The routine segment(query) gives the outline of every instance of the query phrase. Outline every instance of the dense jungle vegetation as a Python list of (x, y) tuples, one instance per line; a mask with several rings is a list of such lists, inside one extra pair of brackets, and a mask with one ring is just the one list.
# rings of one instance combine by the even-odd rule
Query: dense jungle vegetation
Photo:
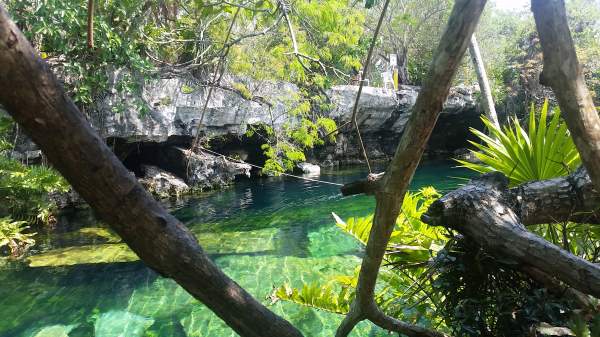
[[(264, 175), (291, 172), (313, 148), (336, 142), (336, 130), (342, 127), (327, 113), (334, 108), (326, 90), (336, 85), (358, 85), (363, 69), (370, 67), (367, 79), (370, 86), (383, 86), (382, 74), (391, 54), (398, 55), (398, 84), (418, 86), (430, 84), (432, 61), (452, 13), (454, 0), (389, 0), (348, 1), (344, 0), (255, 0), (241, 1), (201, 0), (26, 0), (0, 0), (1, 5), (62, 83), (65, 91), (85, 117), (108, 91), (115, 90), (124, 97), (139, 97), (113, 105), (112, 114), (130, 113), (130, 103), (142, 117), (153, 108), (140, 97), (143, 84), (156, 78), (183, 77), (189, 83), (178, 90), (191, 93), (202, 88), (221, 88), (235, 93), (245, 100), (267, 102), (272, 98), (255, 94), (260, 83), (288, 82), (298, 87), (298, 93), (288, 97), (282, 130), (270, 125), (250, 126), (246, 136), (260, 138)], [(454, 227), (434, 226), (427, 221), (430, 207), (446, 193), (430, 186), (400, 194), (396, 220), (391, 226), (372, 299), (386, 316), (402, 321), (384, 327), (406, 324), (428, 328), (414, 336), (600, 336), (600, 303), (593, 292), (585, 292), (555, 275), (537, 274), (519, 259), (498, 254)], [(543, 65), (542, 44), (530, 7), (506, 9), (499, 0), (487, 3), (476, 30), (501, 126), (482, 116), (485, 130), (471, 129), (477, 140), (469, 150), (473, 158), (453, 158), (456, 165), (480, 174), (502, 174), (507, 180), (500, 193), (520, 193), (539, 181), (573, 182), (585, 161), (557, 99), (550, 88), (539, 83)], [(7, 261), (25, 261), (39, 231), (52, 232), (59, 214), (56, 196), (68, 194), (72, 187), (44, 156), (35, 164), (15, 151), (16, 142), (24, 137), (22, 127), (0, 108), (0, 251)], [(359, 290), (359, 265), (355, 272), (312, 281), (275, 283), (268, 299), (272, 304), (283, 301), (341, 315), (353, 312)], [(600, 2), (596, 0), (566, 0), (567, 18), (584, 79), (597, 106), (600, 93)], [(573, 218), (519, 225), (530, 233), (597, 269), (600, 262), (600, 229), (591, 215), (584, 220), (572, 209)], [(365, 254), (379, 209), (363, 209), (345, 220), (333, 211), (332, 225), (358, 242), (361, 258)], [(479, 85), (470, 57), (463, 57), (454, 71), (452, 86), (472, 87)], [(195, 143), (208, 144), (212, 136), (209, 131), (198, 134)], [(112, 230), (106, 230), (111, 243), (122, 241)], [(381, 29), (374, 41), (374, 33), (383, 10)], [(374, 48), (369, 65), (364, 63), (372, 43)], [(117, 70), (122, 74), (113, 84), (110, 73)], [(584, 198), (583, 192), (575, 191), (573, 198)], [(552, 207), (553, 199), (538, 207)], [(148, 264), (158, 271), (156, 260)], [(400, 329), (392, 331), (411, 335)]]

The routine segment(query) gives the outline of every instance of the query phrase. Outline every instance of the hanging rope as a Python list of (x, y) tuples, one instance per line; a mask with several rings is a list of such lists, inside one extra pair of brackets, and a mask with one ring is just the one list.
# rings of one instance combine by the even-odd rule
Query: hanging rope
[(221, 65), (224, 61), (228, 54), (230, 50), (230, 46), (227, 44), (229, 39), (236, 20), (241, 9), (241, 7), (237, 7), (228, 30), (224, 41), (225, 49), (217, 62), (214, 70), (213, 79), (210, 85), (206, 100), (205, 100), (201, 114), (200, 119), (197, 126), (196, 134), (192, 143), (191, 150), (194, 151), (198, 146), (199, 141), (200, 137), (200, 131), (207, 108), (209, 102), (213, 92), (214, 86), (220, 82), (221, 76), (219, 76), (221, 69)]
[(299, 176), (283, 172), (267, 169), (261, 166), (245, 162), (219, 153), (202, 147), (199, 147), (201, 151), (225, 158), (233, 162), (250, 165), (251, 167), (258, 168), (262, 170), (268, 171), (302, 180), (310, 181), (319, 183), (332, 185), (337, 186), (343, 186), (343, 184), (326, 181)]
[(357, 121), (356, 116), (358, 111), (358, 107), (364, 84), (368, 73), (368, 69), (375, 45), (377, 41), (380, 30), (384, 17), (385, 17), (390, 0), (386, 0), (379, 18), (369, 49), (367, 57), (364, 63), (358, 90), (353, 108), (352, 114), (351, 121), (345, 123), (336, 129), (327, 134), (328, 136), (341, 129), (345, 126), (351, 123), (353, 124), (357, 133), (358, 138), (360, 146), (370, 174), (372, 173), (372, 169), (369, 160), (362, 138)]

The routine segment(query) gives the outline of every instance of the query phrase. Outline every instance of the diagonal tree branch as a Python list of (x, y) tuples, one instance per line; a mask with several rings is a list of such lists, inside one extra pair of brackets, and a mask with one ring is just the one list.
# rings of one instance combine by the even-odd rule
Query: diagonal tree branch
[(374, 322), (410, 336), (444, 336), (440, 333), (412, 326), (405, 323), (399, 324), (388, 324), (392, 319), (382, 317), (382, 313), (375, 303), (374, 294), (377, 276), (390, 236), (399, 213), (403, 199), (449, 91), (452, 79), (463, 56), (478, 22), (486, 0), (456, 0), (449, 21), (434, 56), (428, 75), (415, 104), (409, 121), (393, 158), (380, 183), (380, 187), (375, 192), (376, 204), (374, 220), (360, 272), (355, 299), (348, 314), (338, 329), (336, 337), (346, 337), (356, 324), (363, 319), (369, 319)]
[(270, 311), (221, 271), (207, 256), (187, 228), (171, 215), (148, 194), (93, 130), (82, 114), (67, 96), (43, 60), (37, 56), (29, 43), (14, 23), (10, 20), (6, 11), (0, 5), (0, 95), (0, 102), (44, 152), (47, 157), (104, 221), (108, 223), (146, 264), (164, 276), (172, 278), (196, 298), (203, 302), (240, 335), (254, 337), (301, 337), (301, 333), (288, 322)]
[(565, 5), (563, 0), (532, 0), (532, 8), (543, 51), (544, 61), (544, 68), (539, 80), (541, 84), (548, 85), (552, 88), (556, 96), (564, 118), (585, 166), (596, 189), (600, 191), (600, 119), (588, 89), (587, 89), (568, 26)]

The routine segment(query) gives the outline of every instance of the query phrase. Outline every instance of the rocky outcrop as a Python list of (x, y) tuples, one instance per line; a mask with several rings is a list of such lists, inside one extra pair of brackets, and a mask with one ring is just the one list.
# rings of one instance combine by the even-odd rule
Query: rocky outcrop
[[(380, 88), (365, 87), (362, 92), (357, 115), (357, 122), (370, 159), (386, 159), (392, 156), (408, 121), (410, 117), (412, 107), (415, 103), (420, 87), (410, 86), (401, 86), (396, 94)], [(431, 155), (443, 154), (447, 156), (468, 145), (468, 140), (474, 140), (474, 136), (469, 131), (470, 126), (481, 129), (483, 126), (480, 120), (481, 113), (478, 109), (474, 94), (476, 88), (462, 87), (455, 87), (451, 91), (437, 122), (429, 142), (426, 154)], [(316, 153), (317, 158), (325, 165), (335, 162), (362, 162), (362, 155), (357, 144), (356, 132), (349, 124), (339, 136), (335, 145), (331, 145)], [(330, 96), (335, 107), (331, 115), (340, 125), (350, 121), (352, 116), (352, 111), (358, 87), (354, 86), (336, 86), (331, 89)]]
[(243, 135), (250, 124), (266, 124), (280, 127), (286, 121), (284, 115), (287, 110), (293, 108), (293, 97), (298, 95), (298, 88), (294, 85), (284, 82), (254, 82), (249, 80), (228, 78), (224, 79), (222, 87), (213, 89), (204, 117), (200, 123), (203, 109), (209, 90), (191, 78), (166, 78), (149, 81), (143, 86), (140, 96), (123, 96), (115, 89), (123, 74), (117, 70), (109, 76), (111, 89), (98, 103), (91, 115), (91, 123), (106, 138), (119, 138), (134, 142), (163, 142), (173, 137), (194, 137), (199, 130), (212, 136), (233, 135)]
[[(197, 134), (211, 136), (211, 144), (216, 146), (217, 152), (259, 164), (265, 159), (260, 146), (265, 141), (244, 136), (250, 125), (267, 124), (280, 133), (285, 125), (297, 122), (286, 113), (298, 103), (298, 88), (290, 83), (280, 82), (257, 82), (246, 79), (224, 77), (221, 87), (214, 88), (203, 117), (203, 111), (209, 90), (192, 78), (175, 77), (146, 81), (138, 94), (119, 94), (116, 89), (121, 78), (127, 74), (115, 70), (109, 76), (109, 90), (88, 112), (90, 122), (106, 140), (126, 166), (159, 194), (170, 191), (180, 194), (187, 190), (182, 183), (192, 190), (203, 190), (228, 185), (238, 176), (249, 176), (250, 166), (231, 161), (224, 157), (205, 153), (193, 153), (189, 149)], [(408, 121), (420, 87), (402, 86), (398, 92), (372, 87), (364, 87), (357, 115), (358, 125), (370, 158), (381, 159), (391, 157)], [(472, 127), (482, 128), (472, 88), (461, 87), (453, 89), (442, 111), (426, 152), (430, 154), (442, 153), (449, 154), (468, 145), (467, 141), (473, 138), (468, 129)], [(309, 160), (322, 166), (334, 166), (341, 163), (361, 162), (362, 155), (357, 144), (355, 130), (349, 124), (338, 133), (336, 143), (323, 146), (308, 153)], [(341, 85), (332, 87), (327, 93), (333, 109), (326, 114), (340, 125), (350, 121), (358, 86)], [(35, 146), (25, 140), (18, 142), (17, 150), (25, 159), (37, 154)], [(319, 166), (313, 167), (309, 164), (302, 167), (300, 171), (314, 173)]]
[(144, 176), (140, 179), (140, 183), (151, 193), (161, 198), (165, 198), (173, 196), (178, 197), (190, 193), (191, 189), (182, 179), (155, 166), (145, 165), (143, 166)]
[[(285, 112), (293, 109), (299, 88), (289, 83), (281, 82), (257, 82), (246, 79), (226, 78), (222, 87), (213, 89), (203, 120), (200, 124), (203, 108), (208, 92), (206, 87), (194, 84), (194, 80), (182, 78), (167, 78), (150, 81), (144, 85), (140, 97), (124, 97), (111, 90), (98, 104), (97, 108), (91, 114), (91, 123), (107, 138), (120, 138), (132, 142), (163, 142), (174, 137), (194, 137), (199, 131), (213, 136), (244, 135), (248, 125), (259, 124), (273, 125), (278, 130), (286, 121)], [(363, 87), (357, 118), (360, 129), (368, 138), (402, 134), (419, 91), (419, 87), (402, 85), (398, 92), (372, 87)], [(442, 138), (463, 136), (469, 125), (477, 125), (480, 113), (477, 108), (472, 88), (461, 87), (453, 90), (446, 103), (440, 117), (443, 128), (438, 128), (436, 135)], [(350, 120), (358, 86), (342, 85), (331, 88), (327, 93), (334, 108), (328, 115), (340, 124)], [(463, 137), (461, 144), (456, 144), (456, 140), (432, 143), (436, 151), (439, 144), (444, 150), (467, 143)], [(114, 87), (122, 74), (116, 71), (110, 78)], [(376, 150), (386, 154), (390, 152), (386, 147)], [(140, 105), (145, 106), (145, 112), (141, 112)], [(394, 143), (387, 138), (386, 143)]]
[(297, 167), (300, 172), (304, 174), (311, 175), (319, 175), (320, 173), (320, 166), (318, 165), (313, 164), (305, 162), (297, 163)]
[(250, 177), (251, 165), (244, 163), (240, 163), (229, 160), (222, 156), (217, 156), (203, 152), (195, 153), (190, 150), (177, 147), (169, 147), (164, 153), (160, 160), (163, 161), (169, 161), (169, 164), (165, 164), (161, 167), (168, 167), (179, 176), (183, 178), (186, 183), (196, 189), (202, 190), (218, 188), (226, 186), (232, 183), (236, 177), (241, 176)]
[[(298, 87), (284, 82), (256, 82), (249, 80), (229, 77), (224, 80), (222, 86), (213, 90), (204, 118), (200, 121), (208, 91), (206, 87), (195, 84), (193, 80), (182, 78), (169, 78), (150, 81), (144, 85), (140, 97), (125, 97), (118, 95), (116, 90), (112, 90), (100, 102), (91, 116), (92, 124), (107, 138), (116, 138), (132, 142), (163, 142), (173, 139), (191, 139), (198, 133), (219, 137), (241, 136), (247, 131), (248, 125), (267, 124), (279, 131), (284, 123), (294, 123), (286, 117), (286, 111), (293, 109), (298, 93)], [(402, 85), (398, 92), (372, 87), (363, 88), (357, 118), (359, 127), (371, 157), (382, 159), (392, 155), (407, 122), (419, 91), (419, 87)], [(460, 148), (464, 148), (473, 137), (469, 131), (469, 127), (481, 128), (480, 113), (475, 100), (473, 88), (459, 87), (453, 89), (442, 111), (427, 150), (429, 154), (443, 153), (448, 154)], [(337, 144), (315, 150), (311, 156), (326, 166), (341, 162), (360, 161), (361, 156), (356, 145), (355, 133), (349, 126), (339, 135)], [(352, 110), (358, 86), (341, 85), (332, 87), (327, 93), (334, 108), (328, 114), (340, 125), (351, 120)], [(114, 85), (122, 74), (116, 72), (110, 77)], [(140, 104), (146, 108), (146, 113), (141, 113)]]

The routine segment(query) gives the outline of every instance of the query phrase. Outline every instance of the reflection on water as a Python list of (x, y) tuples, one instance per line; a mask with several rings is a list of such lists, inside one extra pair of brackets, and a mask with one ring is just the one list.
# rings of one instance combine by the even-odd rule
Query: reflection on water
[[(40, 235), (31, 262), (35, 269), (24, 264), (9, 263), (0, 268), (0, 336), (50, 337), (61, 336), (97, 336), (101, 337), (126, 336), (198, 336), (209, 337), (236, 336), (221, 321), (172, 281), (159, 276), (139, 262), (108, 229), (98, 225), (89, 211), (64, 215), (59, 231)], [(267, 298), (273, 287), (288, 281), (292, 285), (326, 279), (336, 275), (351, 274), (360, 261), (360, 248), (354, 240), (337, 230), (329, 214), (333, 211), (343, 217), (364, 215), (372, 211), (373, 199), (365, 196), (342, 197), (336, 186), (282, 177), (241, 181), (231, 188), (180, 201), (170, 205), (175, 215), (190, 228), (217, 264), (229, 275), (264, 303), (269, 304)], [(338, 315), (322, 312), (288, 303), (277, 302), (269, 307), (302, 330), (306, 336), (332, 336), (341, 319)], [(450, 162), (423, 164), (414, 178), (413, 189), (432, 184), (442, 190), (451, 188), (462, 182), (450, 176), (467, 176), (462, 169), (450, 169)], [(346, 183), (364, 177), (364, 170), (322, 171), (320, 179), (340, 183)], [(363, 322), (352, 336), (387, 336), (384, 332)]]

